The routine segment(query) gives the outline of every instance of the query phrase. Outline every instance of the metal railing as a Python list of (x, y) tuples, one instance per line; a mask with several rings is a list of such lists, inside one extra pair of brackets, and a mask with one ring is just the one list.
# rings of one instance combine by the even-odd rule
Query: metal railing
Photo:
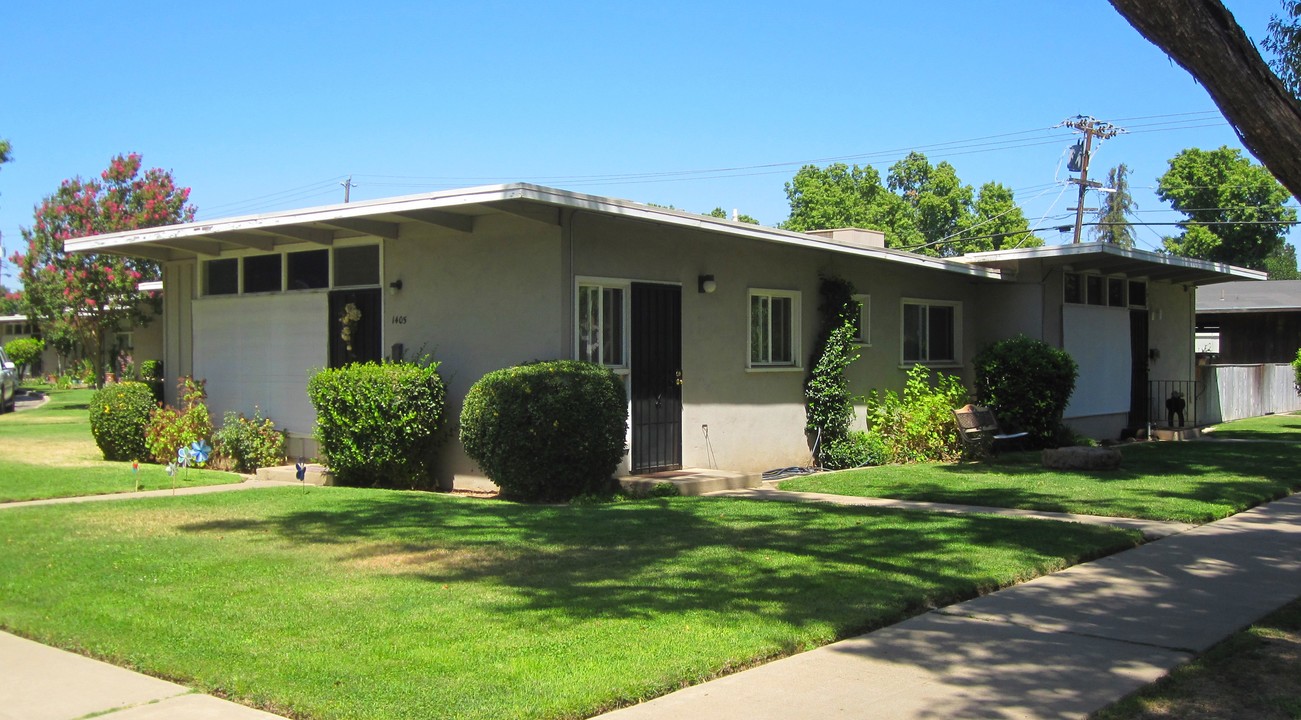
[(1199, 384), (1194, 380), (1150, 380), (1148, 391), (1148, 422), (1155, 426), (1172, 427), (1194, 427), (1198, 426)]

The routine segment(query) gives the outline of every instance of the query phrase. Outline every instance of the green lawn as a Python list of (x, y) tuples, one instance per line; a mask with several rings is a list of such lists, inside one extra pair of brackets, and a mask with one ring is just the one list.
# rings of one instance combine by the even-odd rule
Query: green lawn
[[(84, 495), (127, 492), (135, 489), (137, 478), (129, 462), (106, 462), (95, 444), (89, 428), (88, 402), (94, 390), (50, 390), (50, 402), (39, 408), (0, 415), (0, 502)], [(141, 489), (154, 489), (239, 482), (240, 476), (230, 473), (194, 469), (182, 471), (173, 481), (162, 466), (140, 463), (138, 473)]]
[(883, 466), (809, 476), (785, 481), (779, 486), (786, 490), (914, 500), (1201, 523), (1216, 520), (1301, 488), (1301, 446), (1284, 443), (1221, 443), (1204, 441), (1194, 442), (1141, 443), (1122, 446), (1124, 458), (1121, 470), (1106, 472), (1070, 472), (1046, 470), (1041, 466), (1038, 453), (1011, 453), (983, 462)]
[(1271, 415), (1240, 420), (1216, 426), (1209, 436), (1217, 439), (1239, 439), (1284, 441), (1301, 442), (1301, 414), (1287, 414)]
[(233, 493), (0, 510), (0, 627), (298, 718), (579, 718), (885, 624), (1137, 543), (1134, 533), (1074, 524), (708, 498), (653, 499), (596, 505), (538, 507), (433, 494), (338, 488), (290, 487)]

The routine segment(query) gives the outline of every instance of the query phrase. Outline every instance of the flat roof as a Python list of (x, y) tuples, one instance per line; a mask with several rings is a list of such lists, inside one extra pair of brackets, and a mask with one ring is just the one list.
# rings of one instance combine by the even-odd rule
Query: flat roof
[(494, 213), (521, 215), (545, 223), (560, 225), (563, 210), (581, 210), (768, 242), (883, 260), (982, 278), (1002, 279), (1000, 269), (891, 249), (860, 247), (839, 243), (827, 238), (622, 200), (561, 190), (527, 183), (514, 183), (477, 187), (244, 216), (91, 236), (67, 241), (64, 245), (69, 252), (103, 252), (146, 257), (161, 261), (219, 257), (225, 252), (251, 249), (270, 251), (283, 244), (312, 243), (327, 247), (339, 238), (371, 236), (396, 240), (404, 223), (423, 223), (472, 234), (476, 217)]
[(1301, 280), (1272, 280), (1261, 282), (1229, 282), (1208, 285), (1198, 288), (1196, 296), (1196, 312), (1210, 314), (1261, 312), (1301, 311)]
[(1265, 272), (1219, 263), (1124, 247), (1113, 243), (1093, 242), (974, 253), (958, 257), (957, 261), (1017, 272), (1021, 264), (1036, 261), (1074, 271), (1124, 275), (1132, 277), (1166, 281), (1182, 284), (1203, 285), (1231, 280), (1263, 280), (1268, 276)]

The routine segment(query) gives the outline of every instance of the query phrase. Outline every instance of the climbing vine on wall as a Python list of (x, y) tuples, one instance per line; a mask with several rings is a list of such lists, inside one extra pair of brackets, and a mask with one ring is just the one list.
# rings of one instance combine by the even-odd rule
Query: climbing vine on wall
[(854, 299), (855, 289), (852, 283), (841, 278), (823, 277), (820, 285), (819, 332), (810, 360), (805, 386), (807, 426), (809, 432), (819, 436), (819, 450), (847, 440), (854, 415), (853, 398), (849, 391), (846, 369), (860, 355), (854, 341), (861, 304)]

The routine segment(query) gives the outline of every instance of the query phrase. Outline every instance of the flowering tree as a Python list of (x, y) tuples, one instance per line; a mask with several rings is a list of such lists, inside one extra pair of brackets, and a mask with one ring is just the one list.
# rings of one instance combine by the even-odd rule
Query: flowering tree
[(93, 362), (98, 386), (104, 377), (106, 342), (117, 332), (149, 319), (143, 311), (151, 296), (138, 290), (139, 282), (159, 279), (161, 270), (155, 261), (105, 254), (64, 252), (66, 240), (99, 234), (192, 221), (196, 209), (187, 203), (190, 189), (177, 187), (169, 171), (150, 169), (141, 174), (141, 155), (116, 156), (98, 179), (84, 180), (78, 177), (63, 182), (58, 191), (35, 208), (35, 226), (21, 229), (28, 248), (25, 254), (15, 254), (13, 260), (19, 267), (28, 314), (46, 333), (76, 337)]

